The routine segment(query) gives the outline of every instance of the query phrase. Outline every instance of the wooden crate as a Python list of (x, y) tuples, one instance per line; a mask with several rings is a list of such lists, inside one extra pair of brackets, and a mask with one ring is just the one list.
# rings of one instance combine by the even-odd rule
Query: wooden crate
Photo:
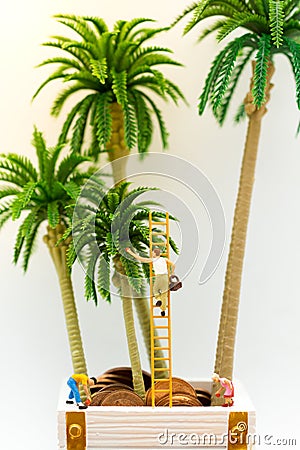
[[(65, 382), (61, 392), (58, 408), (58, 449), (79, 450), (90, 450), (116, 448), (120, 449), (196, 448), (209, 449), (248, 450), (252, 449), (256, 420), (254, 408), (242, 385), (235, 381), (235, 403), (233, 407), (155, 407), (90, 407), (86, 410), (80, 412), (75, 405), (65, 405), (69, 390)], [(212, 386), (211, 382), (205, 379), (191, 382), (195, 388), (201, 388), (210, 391)]]

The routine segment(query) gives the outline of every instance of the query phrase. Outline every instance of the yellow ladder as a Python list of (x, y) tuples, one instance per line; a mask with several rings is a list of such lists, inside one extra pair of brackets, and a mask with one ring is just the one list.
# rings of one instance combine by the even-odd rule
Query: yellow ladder
[[(172, 407), (172, 378), (171, 329), (171, 315), (170, 290), (168, 290), (167, 308), (164, 316), (160, 316), (160, 307), (156, 307), (156, 300), (153, 293), (154, 276), (153, 271), (153, 264), (150, 262), (150, 306), (151, 320), (150, 324), (151, 338), (151, 395), (152, 407), (155, 407), (155, 392), (168, 393), (169, 395), (169, 406)], [(165, 220), (161, 222), (152, 220), (152, 214), (150, 211), (149, 216), (149, 230), (150, 252), (151, 259), (153, 248), (161, 246), (166, 248), (165, 252), (161, 252), (161, 256), (166, 257), (168, 260), (170, 256), (169, 235), (169, 215), (167, 212)], [(155, 387), (155, 383), (163, 380), (168, 382), (168, 389), (160, 389)], [(166, 241), (164, 242), (153, 242), (153, 236), (158, 236), (165, 237)], [(156, 362), (162, 360), (166, 361), (166, 368), (162, 368), (156, 367)], [(156, 357), (155, 355), (156, 349), (165, 352), (166, 356), (164, 357)], [(165, 330), (166, 334), (161, 336), (155, 335), (155, 330)], [(167, 373), (167, 377), (162, 378), (158, 375), (160, 371), (162, 375), (163, 372)], [(156, 342), (159, 342), (164, 341), (163, 346), (156, 346)], [(164, 227), (165, 231), (156, 229), (155, 226)], [(170, 277), (170, 268), (168, 263), (168, 274)]]

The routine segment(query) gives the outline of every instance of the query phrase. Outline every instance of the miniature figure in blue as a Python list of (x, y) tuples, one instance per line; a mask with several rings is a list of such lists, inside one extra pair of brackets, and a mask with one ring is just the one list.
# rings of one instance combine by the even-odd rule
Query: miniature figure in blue
[[(90, 394), (88, 386), (92, 386), (98, 382), (95, 377), (88, 378), (88, 376), (84, 374), (73, 374), (68, 380), (67, 384), (71, 390), (69, 396), (68, 400), (65, 402), (68, 404), (74, 404), (74, 398), (79, 409), (86, 409), (88, 404), (90, 404), (91, 400)], [(85, 404), (81, 401), (79, 390), (79, 386), (80, 382), (87, 397), (87, 400)]]

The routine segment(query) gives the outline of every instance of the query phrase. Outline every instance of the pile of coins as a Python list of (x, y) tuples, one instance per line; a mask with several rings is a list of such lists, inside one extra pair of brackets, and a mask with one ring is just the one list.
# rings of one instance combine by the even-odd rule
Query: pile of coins
[[(108, 370), (97, 378), (97, 384), (91, 387), (92, 401), (90, 406), (144, 406), (144, 401), (133, 391), (132, 370), (128, 367), (118, 367)], [(143, 370), (143, 377), (146, 390), (151, 386), (151, 375), (147, 372)]]
[[(202, 390), (198, 393), (191, 384), (184, 380), (179, 378), (173, 377), (172, 380), (172, 406), (202, 406), (210, 404), (210, 394)], [(159, 392), (162, 390), (169, 390), (169, 380), (162, 380), (155, 383), (155, 406), (169, 406), (169, 393), (165, 392)], [(149, 388), (146, 394), (146, 406), (152, 406), (152, 388)]]
[[(146, 403), (133, 391), (132, 372), (130, 367), (118, 367), (108, 370), (97, 378), (97, 384), (91, 387), (92, 401), (90, 406), (152, 406), (152, 399), (151, 376), (148, 372), (143, 371), (143, 377), (146, 391)], [(211, 402), (211, 397), (209, 393), (201, 389), (195, 389), (191, 384), (181, 378), (172, 377), (172, 406), (209, 406)], [(155, 406), (169, 406), (169, 392), (159, 392), (160, 390), (167, 391), (169, 388), (169, 380), (162, 380), (155, 383)]]
[(144, 401), (136, 394), (135, 394), (131, 388), (125, 385), (121, 384), (113, 384), (103, 388), (97, 392), (92, 395), (92, 399), (91, 406), (144, 406)]

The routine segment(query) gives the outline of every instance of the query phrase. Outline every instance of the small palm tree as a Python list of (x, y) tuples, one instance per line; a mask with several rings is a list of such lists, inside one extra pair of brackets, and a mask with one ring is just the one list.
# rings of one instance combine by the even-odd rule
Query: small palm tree
[(201, 33), (200, 39), (217, 30), (217, 38), (220, 42), (234, 31), (244, 29), (243, 34), (230, 40), (214, 59), (201, 95), (199, 105), (199, 113), (203, 114), (208, 102), (218, 123), (222, 125), (227, 114), (228, 108), (238, 82), (246, 66), (254, 55), (256, 60), (252, 62), (253, 72), (249, 92), (236, 117), (238, 122), (244, 114), (248, 116), (249, 122), (240, 179), (239, 191), (235, 211), (230, 250), (228, 259), (216, 359), (215, 371), (228, 378), (232, 377), (234, 357), (234, 350), (240, 293), (248, 220), (249, 216), (262, 117), (266, 111), (266, 104), (269, 99), (271, 85), (270, 81), (274, 71), (274, 59), (277, 54), (284, 54), (291, 64), (296, 84), (296, 102), (300, 110), (300, 46), (299, 42), (300, 32), (300, 11), (299, 2), (294, 0), (202, 0), (194, 3), (183, 12), (174, 23), (193, 12), (193, 16), (185, 28), (184, 33), (188, 32), (207, 18), (218, 16), (219, 18)]
[[(128, 191), (129, 182), (123, 182), (106, 192), (97, 185), (92, 177), (83, 189), (75, 209), (73, 223), (64, 236), (66, 240), (73, 232), (73, 240), (68, 252), (68, 263), (71, 267), (76, 259), (80, 258), (86, 268), (85, 289), (86, 299), (93, 299), (97, 305), (98, 297), (98, 292), (106, 301), (111, 302), (111, 270), (113, 270), (112, 282), (119, 291), (122, 302), (124, 319), (129, 353), (132, 369), (134, 389), (137, 394), (144, 398), (145, 392), (138, 347), (135, 331), (132, 303), (132, 297), (141, 298), (145, 297), (145, 278), (149, 278), (149, 264), (142, 264), (130, 258), (125, 250), (129, 246), (133, 246), (142, 256), (149, 256), (149, 233), (148, 220), (151, 202), (146, 201), (134, 203), (135, 199), (151, 189), (142, 187)], [(165, 213), (158, 211), (153, 211), (152, 215), (158, 222), (165, 217)], [(170, 237), (170, 244), (174, 251), (179, 252), (174, 242)], [(161, 238), (156, 237), (158, 242), (163, 242)]]
[[(61, 56), (50, 58), (41, 63), (40, 66), (57, 65), (58, 67), (49, 78), (44, 81), (35, 94), (34, 98), (49, 83), (58, 79), (62, 80), (66, 86), (58, 95), (51, 110), (52, 115), (58, 116), (66, 102), (73, 94), (81, 92), (83, 97), (71, 110), (66, 118), (60, 138), (60, 142), (64, 142), (69, 134), (71, 137), (71, 150), (80, 153), (88, 126), (91, 128), (92, 139), (89, 152), (97, 158), (100, 152), (107, 151), (110, 161), (114, 161), (121, 157), (127, 156), (129, 151), (136, 145), (141, 154), (148, 150), (153, 132), (152, 112), (156, 118), (159, 126), (163, 147), (167, 146), (168, 135), (161, 112), (153, 98), (152, 93), (164, 100), (172, 99), (177, 105), (178, 100), (184, 98), (178, 86), (164, 76), (157, 66), (164, 65), (178, 66), (182, 65), (170, 57), (171, 49), (158, 46), (144, 46), (144, 43), (167, 28), (150, 28), (141, 26), (154, 20), (142, 18), (137, 18), (130, 21), (119, 20), (115, 24), (113, 30), (109, 31), (103, 19), (96, 17), (83, 17), (71, 15), (56, 15), (57, 20), (77, 33), (77, 39), (57, 35), (43, 45), (57, 48), (66, 53), (67, 57)], [(115, 182), (125, 178), (125, 163), (120, 164), (114, 163), (113, 168)]]
[(18, 231), (15, 243), (13, 262), (17, 264), (21, 256), (23, 260), (22, 268), (26, 272), (41, 225), (46, 223), (48, 232), (44, 237), (44, 241), (47, 245), (59, 279), (73, 366), (73, 370), (78, 373), (86, 373), (87, 371), (72, 284), (70, 273), (66, 261), (66, 253), (71, 239), (65, 240), (56, 245), (59, 238), (64, 234), (66, 227), (70, 226), (72, 215), (72, 208), (80, 191), (81, 186), (91, 175), (93, 170), (78, 171), (78, 167), (90, 159), (73, 153), (58, 162), (64, 146), (60, 145), (47, 150), (45, 141), (41, 133), (35, 129), (33, 135), (33, 144), (35, 148), (38, 162), (37, 170), (29, 159), (30, 158), (12, 153), (0, 155), (0, 181), (5, 183), (0, 190), (0, 229), (8, 219), (16, 220), (24, 216)]

